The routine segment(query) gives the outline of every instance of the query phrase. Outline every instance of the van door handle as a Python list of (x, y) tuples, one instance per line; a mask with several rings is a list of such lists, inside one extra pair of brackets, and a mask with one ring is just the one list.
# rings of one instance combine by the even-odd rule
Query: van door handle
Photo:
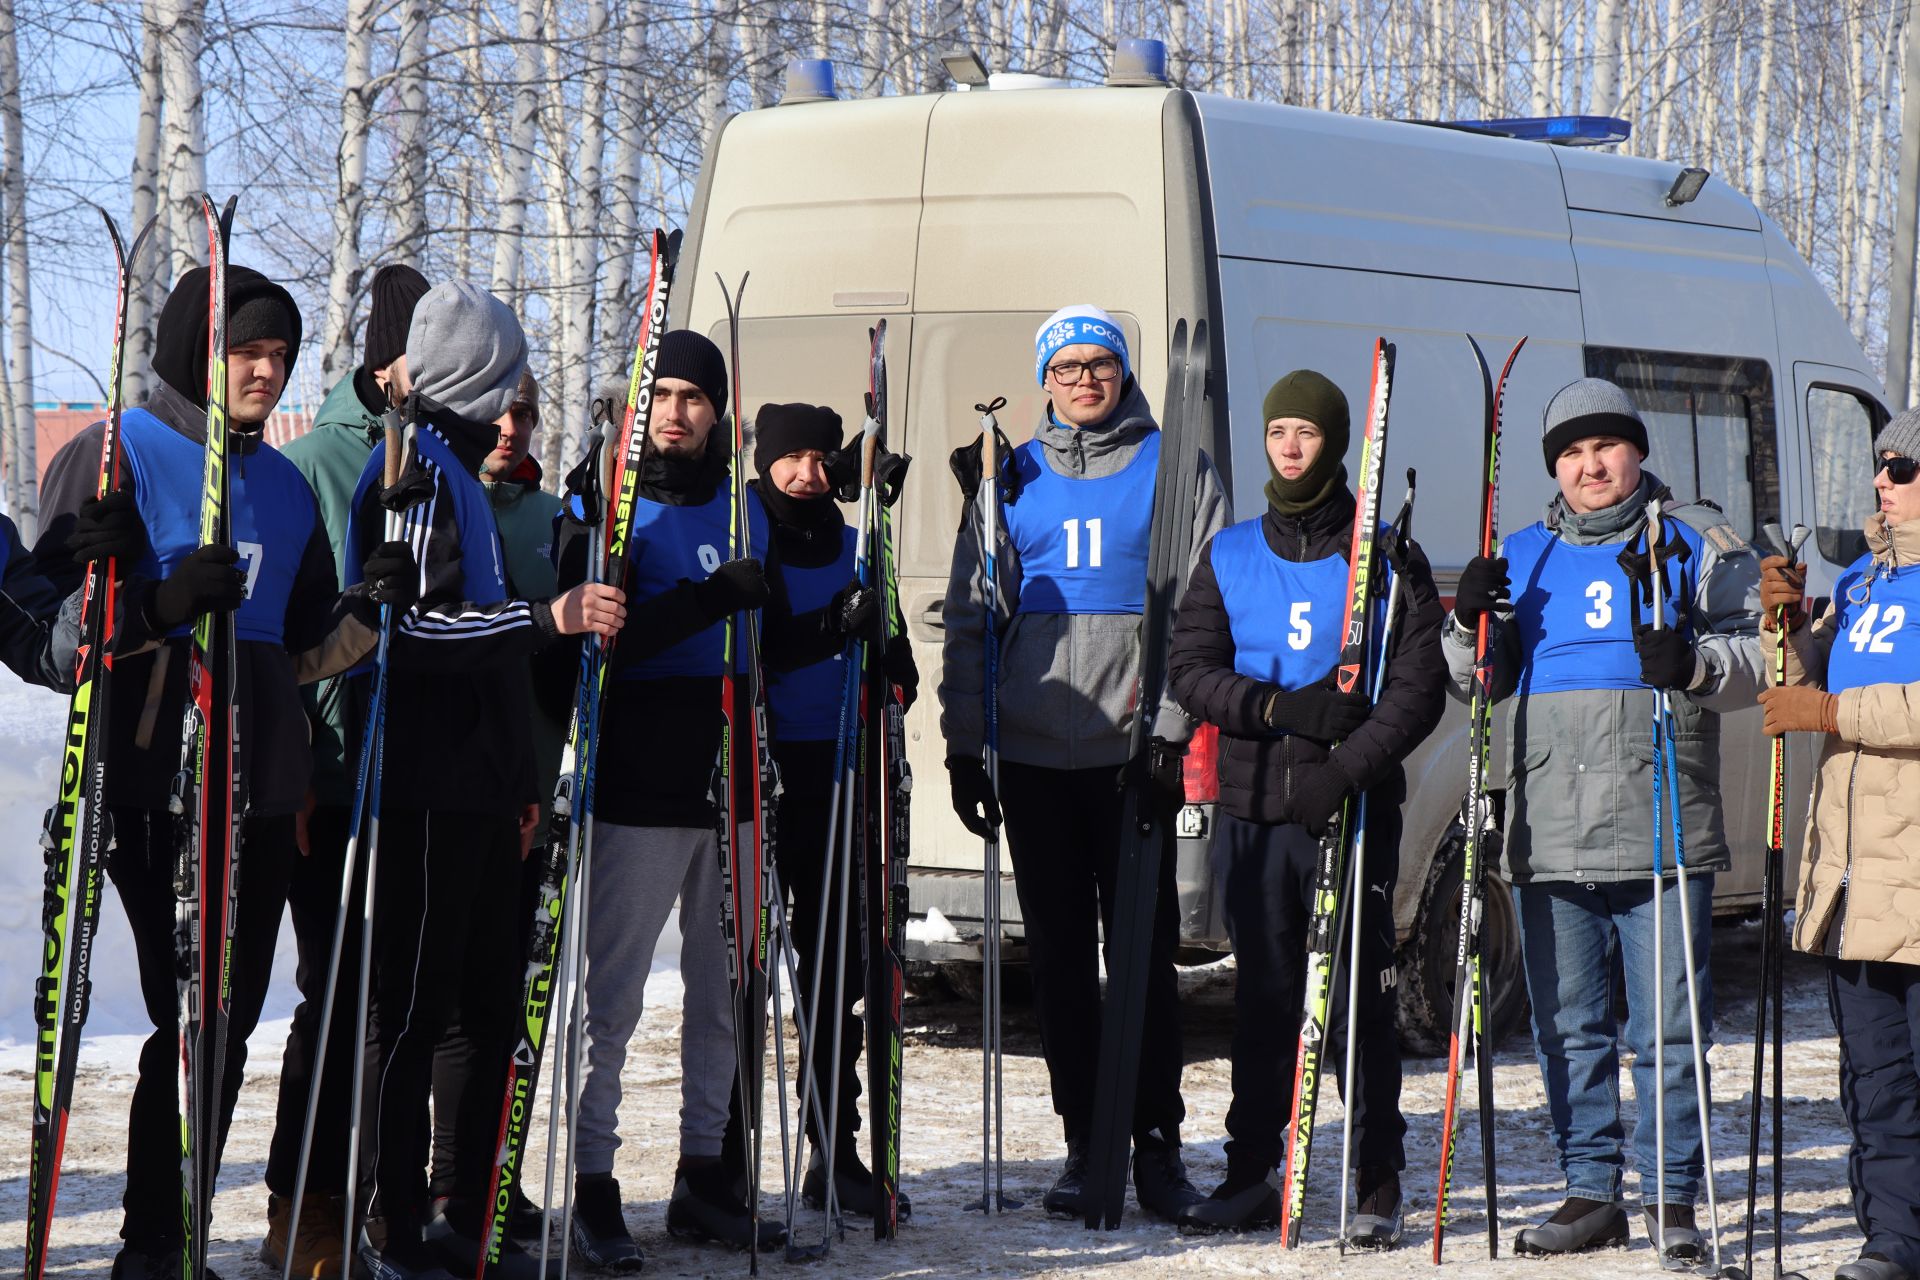
[(913, 613), (912, 620), (923, 631), (941, 634), (944, 630), (944, 596), (934, 595), (922, 598), (919, 608)]

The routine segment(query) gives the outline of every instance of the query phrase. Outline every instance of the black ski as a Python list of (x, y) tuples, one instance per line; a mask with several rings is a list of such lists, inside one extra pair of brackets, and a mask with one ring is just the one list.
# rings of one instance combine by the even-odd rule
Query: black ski
[(1148, 739), (1163, 695), (1171, 630), (1191, 551), (1199, 439), (1207, 391), (1209, 356), (1207, 320), (1195, 322), (1190, 343), (1185, 319), (1174, 322), (1149, 545), (1148, 572), (1141, 625), (1141, 655), (1125, 784), (1121, 801), (1120, 846), (1107, 989), (1102, 1008), (1099, 1066), (1095, 1085), (1085, 1226), (1118, 1228), (1124, 1207), (1138, 1067), (1138, 1049), (1143, 1035), (1150, 950), (1162, 850), (1175, 815), (1162, 813), (1152, 790)]

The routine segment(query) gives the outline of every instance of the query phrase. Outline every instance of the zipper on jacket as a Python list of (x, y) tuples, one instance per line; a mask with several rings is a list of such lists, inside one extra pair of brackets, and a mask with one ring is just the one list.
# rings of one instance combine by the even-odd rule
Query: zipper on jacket
[(1290, 732), (1283, 737), (1283, 802), (1290, 801), (1291, 795), (1291, 776), (1293, 759), (1292, 744), (1295, 736)]
[(1852, 822), (1857, 771), (1861, 748), (1856, 746), (1850, 766), (1846, 814), (1847, 827), (1845, 864), (1840, 889), (1838, 931), (1833, 954), (1838, 958), (1843, 955), (1847, 911), (1850, 895), (1850, 883), (1853, 858), (1853, 826)]

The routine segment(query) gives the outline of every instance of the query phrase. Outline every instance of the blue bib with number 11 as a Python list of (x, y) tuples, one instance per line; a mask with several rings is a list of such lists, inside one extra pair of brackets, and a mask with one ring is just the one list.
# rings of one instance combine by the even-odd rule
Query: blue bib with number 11
[(1839, 579), (1833, 594), (1835, 633), (1829, 659), (1827, 686), (1830, 693), (1872, 684), (1920, 682), (1920, 637), (1913, 633), (1920, 625), (1920, 573), (1910, 568), (1868, 580), (1872, 570), (1872, 556), (1868, 555), (1855, 562)]
[(1147, 434), (1126, 466), (1109, 475), (1093, 478), (1064, 477), (1049, 466), (1038, 441), (1030, 441), (1014, 451), (1013, 462), (1020, 479), (1019, 499), (1004, 509), (1007, 534), (1019, 554), (1022, 577), (1017, 612), (1023, 614), (1137, 614), (1143, 612), (1147, 563), (1161, 436), (1157, 430)]

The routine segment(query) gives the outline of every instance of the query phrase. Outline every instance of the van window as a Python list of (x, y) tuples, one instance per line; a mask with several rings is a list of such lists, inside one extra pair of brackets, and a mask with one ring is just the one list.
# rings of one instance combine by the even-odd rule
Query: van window
[(1867, 552), (1863, 526), (1876, 506), (1869, 473), (1879, 416), (1874, 405), (1858, 392), (1817, 384), (1808, 389), (1806, 411), (1811, 454), (1817, 546), (1823, 558), (1834, 564), (1848, 564)]
[(1616, 382), (1634, 399), (1648, 428), (1650, 452), (1646, 465), (1682, 501), (1706, 499), (1722, 509), (1735, 529), (1750, 540), (1757, 538), (1764, 523), (1779, 520), (1780, 504), (1771, 368), (1764, 360), (1702, 356), (1690, 354), (1592, 347), (1586, 349), (1587, 374)]

